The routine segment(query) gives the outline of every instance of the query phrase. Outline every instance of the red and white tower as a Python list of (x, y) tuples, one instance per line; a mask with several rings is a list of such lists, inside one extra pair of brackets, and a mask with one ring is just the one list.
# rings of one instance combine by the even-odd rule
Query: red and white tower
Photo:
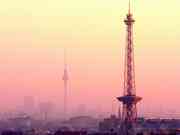
[(124, 91), (123, 96), (119, 97), (118, 98), (119, 101), (122, 102), (123, 106), (122, 119), (122, 126), (121, 131), (122, 135), (130, 135), (134, 133), (133, 129), (137, 117), (137, 113), (136, 104), (143, 98), (136, 96), (136, 94), (135, 77), (134, 54), (133, 35), (133, 25), (135, 21), (133, 18), (133, 14), (131, 13), (130, 6), (130, 0), (129, 1), (129, 10), (127, 15), (124, 21), (127, 27), (127, 36), (126, 43), (125, 56), (124, 81)]
[(62, 79), (64, 83), (64, 117), (66, 120), (67, 116), (67, 101), (68, 93), (67, 95), (68, 91), (68, 79), (69, 81), (67, 66), (66, 50), (67, 49), (64, 49), (64, 71)]

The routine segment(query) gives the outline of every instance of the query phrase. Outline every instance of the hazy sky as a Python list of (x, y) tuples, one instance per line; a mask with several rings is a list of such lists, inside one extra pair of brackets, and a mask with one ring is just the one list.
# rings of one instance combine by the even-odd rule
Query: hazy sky
[[(91, 109), (100, 109), (101, 112), (111, 112), (112, 102), (117, 106), (116, 97), (122, 94), (122, 81), (123, 59), (126, 33), (123, 21), (127, 11), (128, 0), (5, 0), (1, 0), (0, 3), (0, 83), (0, 109), (10, 109), (22, 104), (23, 97), (29, 95), (34, 95), (38, 102), (49, 100), (56, 103), (61, 109), (63, 98), (63, 84), (62, 80), (63, 66), (63, 48), (66, 47), (68, 51), (68, 57), (70, 77), (69, 106), (74, 109), (82, 103)], [(138, 106), (140, 113), (147, 116), (152, 114), (155, 116), (163, 112), (167, 115), (174, 114), (180, 110), (179, 106), (180, 90), (180, 27), (180, 13), (180, 0), (134, 0), (133, 5), (134, 17), (136, 20), (134, 32), (136, 73), (137, 95), (142, 96), (143, 100)]]

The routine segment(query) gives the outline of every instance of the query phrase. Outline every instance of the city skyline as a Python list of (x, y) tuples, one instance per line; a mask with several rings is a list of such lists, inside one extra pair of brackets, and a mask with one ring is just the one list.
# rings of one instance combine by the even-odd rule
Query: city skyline
[[(19, 104), (23, 101), (23, 97), (28, 95), (36, 97), (40, 101), (54, 101), (56, 105), (63, 106), (63, 83), (62, 79), (63, 71), (63, 50), (65, 46), (68, 50), (68, 56), (70, 84), (70, 105), (72, 109), (83, 103), (90, 108), (97, 108), (101, 107), (104, 112), (111, 112), (112, 102), (118, 107), (118, 103), (116, 100), (117, 95), (122, 95), (123, 60), (125, 41), (125, 27), (123, 23), (127, 9), (128, 1), (122, 0), (114, 0), (110, 1), (96, 0), (87, 1), (79, 0), (75, 1), (71, 0), (64, 1), (60, 0), (42, 0), (36, 1), (34, 0), (26, 2), (22, 0), (16, 0), (16, 2), (10, 0), (6, 0), (0, 7), (0, 16), (1, 20), (0, 31), (1, 36), (0, 41), (0, 72), (1, 76), (0, 85), (1, 98), (0, 109), (5, 110)], [(165, 1), (146, 0), (142, 1), (133, 0), (134, 17), (136, 21), (134, 28), (135, 40), (135, 55), (137, 94), (143, 96), (143, 102), (138, 105), (139, 111), (141, 115), (154, 116), (160, 116), (166, 113), (180, 112), (180, 108), (177, 108), (180, 95), (180, 83), (179, 62), (180, 56), (179, 49), (180, 30), (176, 27), (180, 24), (179, 14), (180, 10), (178, 6), (180, 4), (179, 0)]]

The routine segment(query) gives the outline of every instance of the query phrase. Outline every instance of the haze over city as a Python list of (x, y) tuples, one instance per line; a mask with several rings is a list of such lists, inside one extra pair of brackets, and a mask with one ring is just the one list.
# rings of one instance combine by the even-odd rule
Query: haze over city
[[(118, 103), (115, 98), (123, 94), (123, 67), (124, 49), (126, 32), (123, 22), (127, 9), (128, 2), (125, 0), (93, 0), (89, 1), (79, 0), (33, 0), (29, 1), (19, 0), (7, 0), (1, 1), (0, 8), (0, 69), (0, 100), (1, 98), (0, 107), (1, 112), (12, 110), (23, 107), (24, 97), (29, 96), (34, 96), (36, 104), (48, 101), (54, 103), (57, 110), (60, 111), (63, 109), (63, 83), (62, 78), (64, 65), (63, 64), (63, 52), (65, 47), (67, 50), (67, 55), (69, 78), (68, 105), (68, 109), (71, 114), (76, 114), (77, 107), (84, 106), (93, 115), (96, 113), (106, 115), (117, 111)], [(178, 108), (180, 95), (180, 71), (179, 73), (180, 65), (180, 39), (180, 32), (177, 28), (180, 23), (180, 19), (179, 15), (180, 11), (179, 5), (180, 1), (176, 0), (167, 1), (159, 0), (134, 0), (133, 5), (134, 16), (136, 20), (134, 31), (136, 83), (137, 94), (143, 96), (143, 101), (138, 106), (138, 111), (140, 116), (155, 117), (179, 117), (178, 113), (180, 108)]]

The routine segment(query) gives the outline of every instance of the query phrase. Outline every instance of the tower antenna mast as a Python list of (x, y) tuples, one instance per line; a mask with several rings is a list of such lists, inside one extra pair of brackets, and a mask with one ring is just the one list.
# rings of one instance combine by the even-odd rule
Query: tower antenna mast
[(129, 0), (129, 8), (128, 11), (130, 15), (131, 12), (131, 0)]

